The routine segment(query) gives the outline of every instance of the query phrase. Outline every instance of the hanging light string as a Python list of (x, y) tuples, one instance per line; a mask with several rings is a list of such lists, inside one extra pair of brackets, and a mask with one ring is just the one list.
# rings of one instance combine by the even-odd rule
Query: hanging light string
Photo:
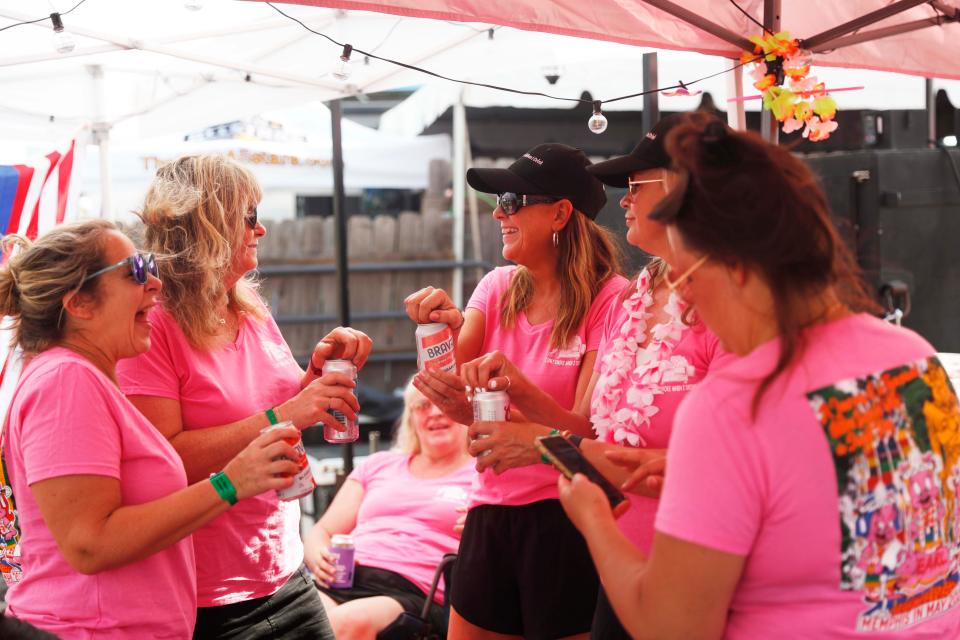
[[(592, 105), (596, 111), (596, 103), (605, 104), (658, 92), (685, 87), (731, 72), (750, 63), (760, 59), (762, 55), (740, 62), (729, 68), (691, 81), (687, 81), (671, 86), (656, 88), (605, 100), (599, 100), (558, 96), (542, 92), (517, 89), (497, 85), (454, 78), (410, 64), (373, 54), (355, 47), (351, 47), (352, 51), (368, 57), (444, 80), (460, 84), (485, 88), (505, 92), (523, 95), (537, 96), (555, 100), (579, 103)], [(322, 37), (339, 47), (344, 48), (348, 45), (310, 27), (295, 17), (286, 13), (270, 2), (265, 3), (283, 16), (295, 22), (308, 31)]]
[(0, 32), (14, 27), (29, 24), (33, 24), (50, 20), (52, 15), (59, 15), (61, 17), (70, 13), (86, 2), (88, 0), (81, 0), (69, 10), (62, 12), (54, 12), (37, 19), (14, 23), (0, 28)]
[(728, 0), (736, 9), (757, 26), (765, 32), (771, 35), (774, 35), (772, 31), (766, 27), (745, 10), (734, 0)]

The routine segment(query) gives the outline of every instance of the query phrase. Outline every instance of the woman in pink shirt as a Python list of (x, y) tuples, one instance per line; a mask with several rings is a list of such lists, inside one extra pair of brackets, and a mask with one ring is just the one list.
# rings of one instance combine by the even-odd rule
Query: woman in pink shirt
[(960, 553), (960, 415), (955, 394), (933, 348), (918, 335), (854, 310), (871, 307), (851, 258), (832, 223), (826, 199), (811, 171), (785, 148), (770, 145), (751, 133), (734, 132), (718, 121), (692, 117), (669, 134), (666, 147), (683, 179), (650, 216), (666, 224), (673, 251), (668, 281), (739, 358), (706, 378), (683, 402), (677, 413), (652, 548), (648, 555), (631, 546), (618, 531), (600, 490), (580, 476), (560, 483), (564, 506), (586, 538), (617, 615), (635, 638), (956, 638), (960, 632), (958, 557)]
[(227, 461), (213, 477), (190, 484), (176, 452), (126, 399), (118, 388), (115, 371), (118, 361), (148, 350), (152, 331), (147, 316), (161, 289), (153, 256), (138, 253), (131, 241), (106, 220), (57, 227), (33, 244), (18, 236), (4, 238), (4, 252), (18, 250), (0, 272), (0, 313), (15, 318), (14, 339), (29, 357), (13, 396), (7, 421), (0, 432), (0, 519), (8, 525), (0, 545), (4, 580), (9, 584), (7, 614), (65, 638), (190, 638), (196, 617), (195, 563), (191, 532), (257, 494), (290, 485), (297, 466), (281, 456), (295, 456), (293, 449), (280, 439), (297, 433), (291, 428), (260, 436)]
[[(320, 422), (339, 427), (329, 410), (337, 410), (354, 419), (359, 406), (353, 394), (354, 382), (342, 374), (319, 376), (325, 358), (347, 358), (362, 366), (370, 350), (370, 339), (358, 331), (337, 328), (315, 348), (307, 372), (301, 370), (259, 295), (250, 272), (257, 267), (257, 244), (266, 232), (256, 217), (261, 191), (251, 172), (222, 156), (187, 156), (161, 167), (146, 196), (142, 213), (148, 248), (165, 257), (158, 264), (165, 283), (161, 304), (149, 313), (154, 335), (150, 350), (118, 367), (121, 386), (132, 402), (170, 442), (182, 458), (188, 478), (204, 478), (272, 423), (289, 420), (300, 430)], [(298, 501), (281, 501), (276, 494), (267, 494), (240, 504), (194, 533), (197, 556), (197, 638), (331, 638), (332, 634), (303, 558)]]
[[(503, 469), (543, 463), (534, 438), (547, 435), (555, 428), (570, 431), (570, 438), (605, 475), (636, 494), (630, 496), (630, 508), (617, 521), (622, 532), (640, 549), (648, 553), (653, 536), (660, 476), (650, 476), (636, 487), (620, 463), (645, 462), (645, 471), (662, 465), (679, 401), (708, 373), (730, 358), (720, 347), (717, 339), (676, 293), (670, 291), (663, 278), (667, 263), (658, 257), (670, 253), (664, 226), (648, 219), (651, 210), (678, 181), (663, 142), (670, 129), (683, 120), (678, 114), (660, 120), (629, 154), (589, 166), (587, 170), (607, 185), (628, 189), (619, 203), (626, 213), (627, 242), (653, 257), (608, 313), (592, 377), (577, 409), (566, 411), (530, 381), (520, 368), (497, 352), (463, 365), (460, 372), (468, 384), (483, 388), (508, 386), (511, 400), (530, 422), (478, 423), (470, 428), (475, 439), (470, 451), (478, 456), (478, 469), (493, 467)], [(590, 635), (596, 640), (617, 640), (630, 638), (617, 619), (601, 585)]]
[[(396, 436), (395, 450), (373, 454), (357, 466), (304, 542), (307, 566), (314, 572), (336, 637), (340, 640), (371, 640), (392, 625), (400, 626), (402, 613), (420, 617), (436, 568), (445, 554), (455, 552), (460, 542), (455, 523), (466, 506), (476, 472), (466, 448), (466, 426), (453, 422), (410, 383), (404, 395), (405, 405)], [(329, 550), (331, 535), (351, 534), (355, 547), (356, 570), (352, 588), (333, 588), (334, 566)], [(445, 635), (447, 623), (441, 605), (444, 587), (440, 584), (428, 617), (434, 632)]]
[[(506, 355), (557, 404), (569, 410), (583, 393), (591, 375), (607, 311), (617, 300), (627, 281), (619, 274), (615, 246), (610, 234), (593, 221), (606, 201), (602, 184), (585, 170), (590, 163), (583, 151), (557, 143), (536, 146), (506, 169), (470, 169), (466, 178), (474, 189), (499, 195), (493, 216), (503, 232), (503, 256), (518, 265), (495, 269), (479, 283), (462, 315), (443, 290), (427, 288), (407, 298), (407, 312), (415, 322), (446, 322), (457, 331), (456, 356), (461, 364), (491, 351)], [(467, 517), (451, 591), (450, 637), (486, 638), (491, 634), (521, 636), (533, 639), (575, 636), (589, 631), (598, 584), (582, 539), (563, 513), (557, 498), (556, 471), (544, 464), (505, 471), (487, 468), (479, 477)], [(422, 371), (415, 379), (415, 385), (455, 420), (472, 423), (472, 413), (459, 377)]]

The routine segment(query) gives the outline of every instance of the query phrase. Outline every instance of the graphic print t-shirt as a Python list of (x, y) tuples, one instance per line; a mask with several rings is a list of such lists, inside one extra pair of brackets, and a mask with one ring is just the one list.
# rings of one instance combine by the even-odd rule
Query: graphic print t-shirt
[(770, 387), (754, 418), (750, 407), (759, 379), (775, 365), (778, 343), (768, 343), (706, 378), (679, 407), (668, 456), (668, 473), (656, 522), (657, 531), (705, 547), (746, 557), (743, 574), (732, 601), (725, 637), (856, 638), (960, 638), (958, 480), (960, 476), (960, 414), (954, 392), (932, 348), (917, 335), (864, 315), (854, 315), (809, 329), (803, 358)]

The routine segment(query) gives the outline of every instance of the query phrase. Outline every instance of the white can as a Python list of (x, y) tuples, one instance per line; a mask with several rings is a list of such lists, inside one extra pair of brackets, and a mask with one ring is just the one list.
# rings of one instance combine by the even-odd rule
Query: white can
[[(474, 422), (503, 422), (509, 420), (509, 397), (506, 391), (489, 391), (481, 389), (475, 389), (473, 399), (473, 414)], [(482, 456), (489, 455), (491, 451), (487, 450), (480, 454)], [(480, 435), (479, 438), (487, 438), (489, 435)]]
[[(298, 466), (298, 471), (294, 477), (294, 483), (288, 488), (277, 490), (278, 497), (282, 500), (286, 501), (298, 499), (311, 493), (316, 487), (316, 483), (312, 473), (302, 439), (299, 435), (295, 438), (285, 438), (284, 440), (294, 448), (297, 456), (294, 461)], [(265, 433), (276, 429), (294, 426), (293, 422), (288, 420), (263, 428), (260, 433)]]
[[(324, 424), (324, 439), (330, 443), (350, 443), (356, 441), (359, 437), (359, 430), (356, 421), (350, 419), (340, 411), (330, 410), (330, 414), (345, 427), (345, 431), (339, 431)], [(357, 368), (350, 360), (327, 360), (323, 366), (321, 375), (332, 373), (341, 373), (352, 379), (356, 384), (357, 378)]]
[(455, 373), (456, 365), (453, 333), (449, 325), (442, 323), (428, 323), (426, 324), (418, 324), (415, 334), (419, 369), (441, 370), (450, 373)]

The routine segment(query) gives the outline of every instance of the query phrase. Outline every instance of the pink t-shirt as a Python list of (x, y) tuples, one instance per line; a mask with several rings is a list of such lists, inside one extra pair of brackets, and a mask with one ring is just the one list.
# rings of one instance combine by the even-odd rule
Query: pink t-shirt
[(171, 546), (140, 561), (93, 575), (81, 575), (68, 564), (42, 517), (30, 488), (33, 483), (64, 476), (95, 475), (119, 480), (123, 505), (138, 505), (164, 497), (188, 486), (184, 468), (174, 449), (127, 400), (113, 382), (81, 356), (56, 346), (35, 357), (23, 372), (12, 401), (3, 449), (21, 532), (20, 557), (22, 572), (7, 594), (8, 613), (65, 639), (190, 638), (196, 619), (195, 568), (193, 546), (189, 536)]
[[(279, 405), (300, 391), (301, 372), (273, 319), (269, 316), (262, 322), (248, 316), (242, 321), (236, 343), (211, 351), (202, 351), (191, 346), (177, 323), (166, 310), (156, 306), (149, 317), (153, 327), (150, 351), (135, 358), (122, 361), (118, 367), (119, 383), (125, 394), (161, 397), (179, 401), (184, 430), (201, 429), (237, 421)], [(225, 605), (276, 593), (303, 560), (303, 549), (299, 534), (300, 511), (298, 501), (281, 501), (273, 490), (240, 502), (193, 534), (197, 557), (198, 607)]]
[[(722, 349), (716, 336), (700, 322), (688, 327), (683, 321), (684, 304), (677, 294), (671, 293), (664, 308), (668, 320), (654, 323), (649, 309), (653, 304), (649, 274), (645, 269), (639, 276), (630, 296), (611, 307), (595, 364), (598, 377), (591, 400), (591, 421), (600, 441), (631, 447), (659, 449), (667, 448), (677, 407), (690, 390), (709, 372), (734, 358)], [(631, 508), (617, 520), (621, 531), (641, 550), (648, 553), (652, 542), (658, 500), (629, 494)]]
[[(355, 546), (355, 557), (358, 564), (389, 570), (401, 575), (417, 585), (425, 594), (429, 591), (436, 568), (445, 554), (455, 552), (459, 545), (459, 537), (452, 530), (460, 514), (456, 508), (467, 506), (471, 486), (476, 475), (472, 459), (459, 469), (443, 477), (428, 479), (415, 478), (409, 471), (410, 455), (389, 451), (374, 454), (361, 462), (348, 478), (359, 483), (364, 489), (364, 495), (352, 535)], [(443, 582), (437, 587), (436, 600), (442, 602)]]
[(707, 377), (680, 406), (668, 454), (666, 482), (655, 526), (658, 531), (707, 548), (746, 557), (743, 572), (731, 603), (725, 638), (774, 638), (960, 638), (960, 591), (957, 587), (960, 544), (960, 412), (951, 386), (930, 345), (916, 334), (865, 315), (853, 315), (806, 330), (803, 357), (770, 386), (754, 418), (750, 415), (757, 382), (774, 367), (779, 344), (772, 340)]
[[(554, 398), (561, 407), (572, 410), (583, 357), (586, 353), (597, 350), (603, 331), (604, 322), (611, 304), (615, 304), (628, 280), (620, 276), (612, 277), (599, 291), (570, 344), (561, 349), (552, 349), (550, 342), (554, 321), (531, 325), (523, 312), (519, 313), (515, 326), (507, 329), (500, 326), (501, 297), (508, 287), (516, 266), (497, 267), (485, 276), (477, 286), (467, 306), (483, 313), (485, 317), (485, 332), (480, 354), (500, 350), (535, 385)], [(529, 504), (541, 500), (558, 498), (557, 485), (558, 472), (550, 466), (538, 464), (506, 471), (499, 476), (489, 469), (479, 475), (471, 506), (482, 504), (517, 505)]]

